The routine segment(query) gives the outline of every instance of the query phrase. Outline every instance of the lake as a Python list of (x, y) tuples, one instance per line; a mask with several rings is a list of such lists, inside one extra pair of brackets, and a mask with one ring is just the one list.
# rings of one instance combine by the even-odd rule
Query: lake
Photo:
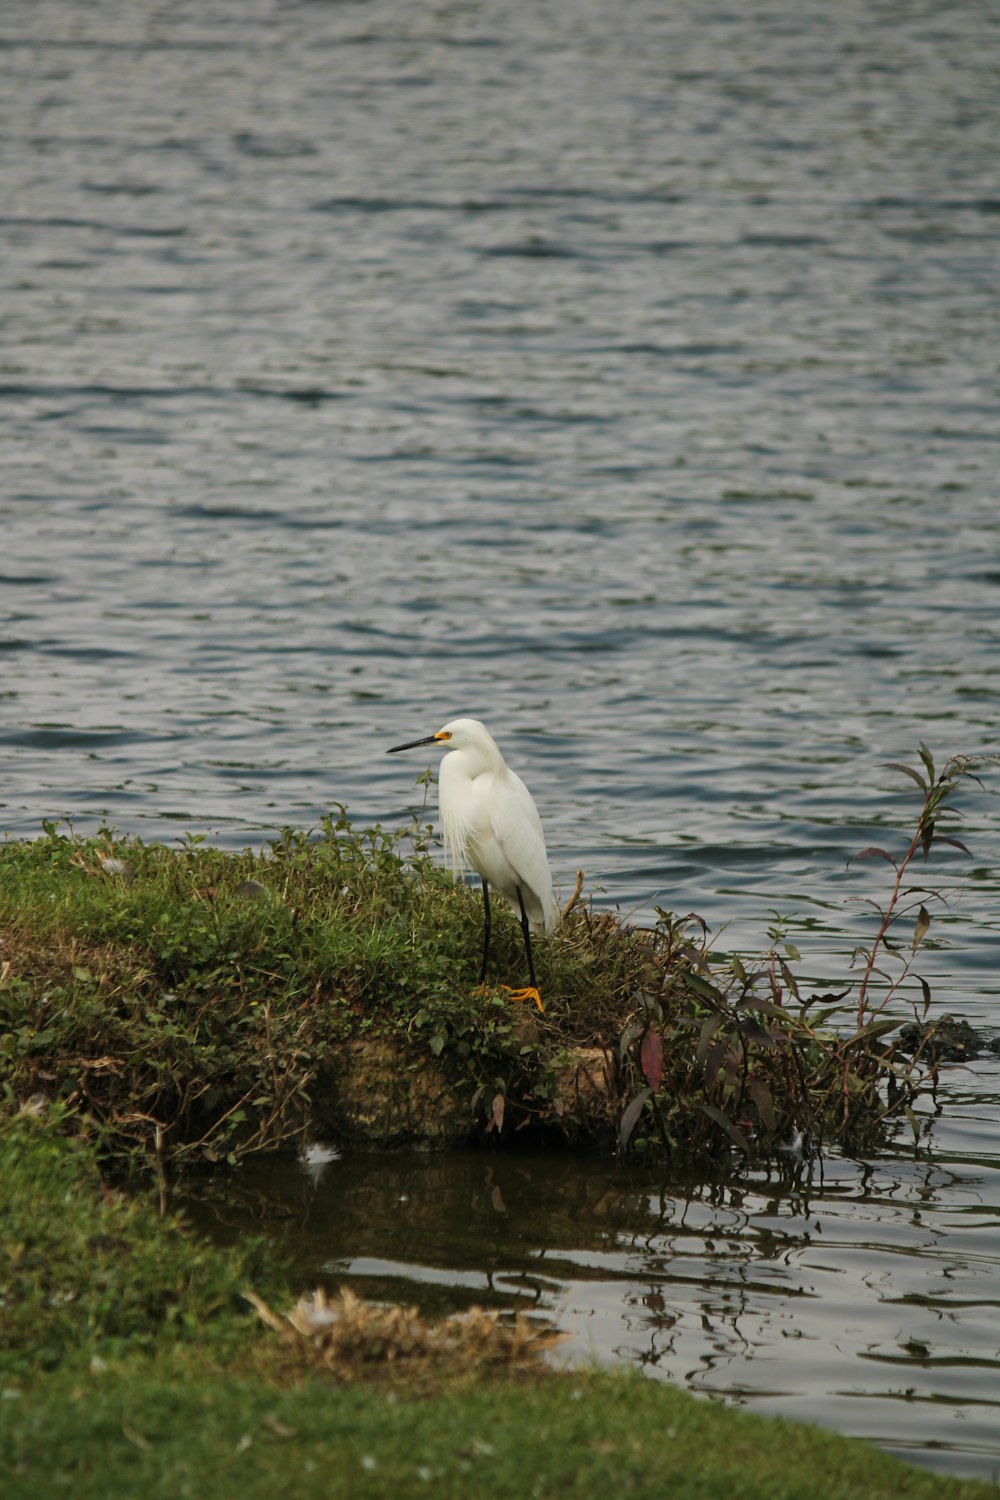
[[(1000, 750), (1000, 11), (986, 0), (931, 3), (566, 4), (176, 0), (172, 5), (8, 0), (0, 16), (0, 327), (1, 820), (7, 834), (32, 837), (49, 817), (172, 841), (191, 832), (237, 848), (346, 803), (356, 822), (401, 825), (422, 807), (421, 760), (383, 754), (463, 713), (483, 718), (536, 796), (563, 900), (583, 867), (595, 902), (647, 921), (656, 906), (703, 915), (722, 949), (758, 953), (779, 921), (818, 984), (838, 985), (888, 886), (882, 861), (847, 862), (862, 847), (904, 845), (916, 815), (915, 787), (883, 763)], [(362, 1283), (535, 1296), (602, 1358), (627, 1358), (700, 1391), (833, 1424), (962, 1474), (1000, 1468), (1000, 1078), (993, 1058), (949, 1070), (930, 1143), (868, 1164), (838, 1160), (690, 1185), (614, 1164), (488, 1157), (332, 1165), (283, 1185), (338, 1225), (300, 1248), (302, 1275), (331, 1266)], [(925, 883), (943, 891), (922, 963), (933, 1005), (1000, 1031), (1000, 776), (985, 766), (958, 798), (971, 859), (952, 849), (931, 857)], [(410, 1243), (372, 1247), (384, 1176), (423, 1209)], [(500, 1247), (501, 1277), (454, 1212), (433, 1214), (442, 1200), (480, 1204)]]

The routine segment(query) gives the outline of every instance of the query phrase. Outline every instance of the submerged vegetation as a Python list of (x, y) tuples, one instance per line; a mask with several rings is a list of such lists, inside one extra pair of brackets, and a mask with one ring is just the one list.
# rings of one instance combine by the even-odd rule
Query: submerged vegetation
[[(476, 987), (481, 918), (478, 891), (455, 883), (433, 862), (428, 828), (355, 830), (342, 809), (313, 836), (288, 830), (263, 853), (226, 854), (189, 838), (178, 849), (102, 833), (86, 839), (48, 824), (41, 839), (0, 844), (0, 1107), (8, 1116), (34, 1102), (58, 1102), (68, 1129), (94, 1137), (122, 1165), (220, 1161), (316, 1135), (346, 1144), (453, 1144), (488, 1133), (662, 1149), (704, 1158), (733, 1149), (761, 1156), (790, 1141), (872, 1146), (906, 1114), (933, 1078), (931, 1049), (889, 1038), (902, 1019), (889, 1004), (910, 983), (925, 1007), (930, 991), (911, 968), (928, 929), (933, 893), (909, 883), (911, 864), (941, 843), (963, 847), (942, 829), (951, 796), (970, 769), (968, 760), (952, 759), (939, 774), (922, 746), (924, 773), (901, 767), (920, 787), (917, 827), (903, 855), (865, 849), (892, 866), (893, 882), (870, 946), (857, 956), (860, 980), (832, 993), (811, 991), (794, 974), (795, 948), (776, 939), (763, 958), (714, 957), (701, 919), (661, 911), (653, 928), (631, 927), (573, 895), (558, 931), (536, 946), (544, 1013), (512, 1004), (502, 985)], [(498, 979), (520, 975), (520, 931), (504, 910), (495, 920), (494, 962)]]

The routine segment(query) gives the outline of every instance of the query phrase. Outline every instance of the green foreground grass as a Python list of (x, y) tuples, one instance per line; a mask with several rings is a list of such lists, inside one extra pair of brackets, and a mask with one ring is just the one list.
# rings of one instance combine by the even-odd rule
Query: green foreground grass
[(313, 1500), (374, 1500), (378, 1497), (428, 1495), (444, 1500), (570, 1497), (630, 1496), (640, 1500), (804, 1500), (983, 1500), (997, 1491), (985, 1484), (947, 1480), (903, 1465), (868, 1447), (813, 1428), (760, 1418), (702, 1401), (639, 1376), (565, 1375), (529, 1387), (473, 1382), (463, 1389), (421, 1398), (360, 1388), (336, 1389), (315, 1380), (281, 1391), (258, 1379), (187, 1377), (158, 1368), (133, 1369), (87, 1381), (62, 1378), (0, 1409), (3, 1492), (7, 1500), (37, 1500), (67, 1491), (80, 1500), (175, 1500), (181, 1496)]
[(804, 1495), (862, 1500), (977, 1500), (997, 1492), (985, 1484), (947, 1480), (894, 1461), (866, 1445), (809, 1427), (757, 1418), (635, 1376), (520, 1368), (516, 1376), (445, 1368), (409, 1383), (403, 1370), (372, 1362), (364, 1379), (344, 1380), (301, 1359), (252, 1313), (243, 1295), (250, 1283), (280, 1308), (294, 1299), (259, 1244), (222, 1252), (196, 1239), (177, 1218), (160, 1218), (152, 1204), (127, 1200), (101, 1183), (92, 1149), (64, 1135), (57, 1110), (54, 1118), (21, 1117), (0, 1126), (0, 1492), (6, 1500), (45, 1500), (64, 1492), (83, 1500), (198, 1496), (309, 1500), (421, 1495), (521, 1500), (528, 1496), (724, 1497), (730, 1500), (797, 1500)]

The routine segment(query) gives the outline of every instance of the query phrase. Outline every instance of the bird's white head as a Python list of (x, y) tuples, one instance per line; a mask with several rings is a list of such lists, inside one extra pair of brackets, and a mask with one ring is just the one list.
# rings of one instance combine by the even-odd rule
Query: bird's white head
[(480, 721), (469, 718), (459, 718), (449, 722), (432, 735), (390, 749), (390, 753), (425, 745), (436, 744), (451, 751), (464, 752), (477, 761), (489, 765), (503, 762), (494, 740), (486, 728)]
[(495, 751), (497, 747), (492, 737), (482, 722), (471, 718), (459, 718), (448, 723), (434, 736), (435, 740), (443, 744), (447, 744), (449, 749)]

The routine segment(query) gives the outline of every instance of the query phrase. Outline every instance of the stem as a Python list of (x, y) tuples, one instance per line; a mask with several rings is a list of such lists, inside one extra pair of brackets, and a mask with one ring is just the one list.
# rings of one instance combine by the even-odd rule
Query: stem
[[(882, 919), (871, 948), (868, 953), (865, 967), (859, 987), (857, 1023), (859, 1030), (864, 1023), (868, 987), (878, 956), (879, 950), (891, 925), (895, 919), (894, 908), (898, 898), (903, 876), (919, 842), (919, 835), (915, 835), (905, 855), (897, 868), (896, 877), (890, 898), (882, 914)], [(888, 993), (882, 1004), (889, 998)], [(894, 984), (889, 994), (896, 988)]]
[[(957, 779), (964, 771), (954, 760), (948, 762), (937, 779), (926, 788), (923, 804), (914, 834), (906, 851), (896, 868), (896, 876), (890, 897), (882, 913), (879, 927), (867, 956), (865, 967), (859, 986), (857, 1023), (859, 1029), (864, 1024), (869, 984), (887, 933), (900, 914), (896, 909), (899, 900), (902, 883), (909, 864), (922, 846), (926, 857), (934, 836), (934, 815), (939, 805), (953, 788)], [(883, 1009), (908, 973), (910, 965), (907, 961), (901, 975), (891, 984), (878, 1009)]]
[[(926, 859), (934, 836), (934, 813), (964, 772), (964, 763), (952, 758), (945, 766), (938, 777), (925, 787), (923, 803), (914, 834), (901, 860), (895, 865), (896, 875), (889, 899), (881, 915), (881, 921), (867, 957), (859, 987), (857, 1025), (859, 1031), (865, 1023), (869, 985), (888, 932), (900, 914), (897, 910), (903, 880), (908, 866), (921, 846)], [(850, 1059), (845, 1056), (843, 1068), (843, 1120), (846, 1127), (850, 1111)], [(906, 961), (900, 974), (889, 986), (877, 1010), (883, 1010), (908, 974), (911, 961)], [(929, 773), (933, 775), (932, 763), (927, 759), (925, 764)]]

